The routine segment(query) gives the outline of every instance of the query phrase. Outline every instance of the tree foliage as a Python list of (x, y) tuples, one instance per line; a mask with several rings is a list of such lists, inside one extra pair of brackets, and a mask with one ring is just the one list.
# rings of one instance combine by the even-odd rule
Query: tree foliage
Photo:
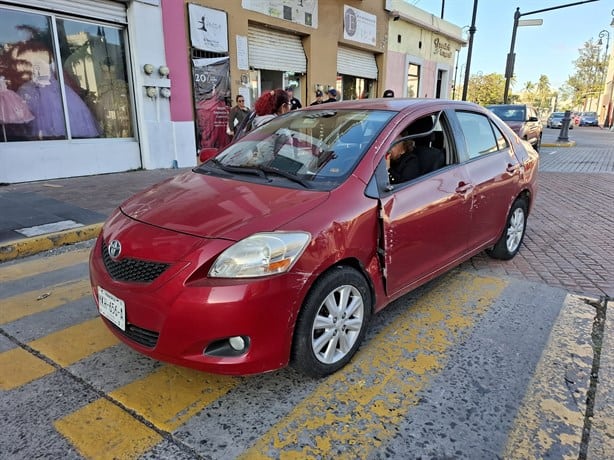
[(584, 43), (583, 48), (579, 49), (579, 57), (573, 62), (575, 66), (575, 73), (568, 78), (566, 85), (571, 89), (573, 106), (582, 106), (587, 99), (592, 98), (598, 98), (603, 86), (603, 81), (606, 70), (606, 59), (602, 59), (600, 53), (601, 47), (593, 42), (592, 39)]
[(469, 79), (467, 91), (467, 100), (474, 102), (481, 105), (502, 103), (505, 83), (505, 77), (501, 74), (493, 73), (484, 75), (480, 73), (471, 76)]

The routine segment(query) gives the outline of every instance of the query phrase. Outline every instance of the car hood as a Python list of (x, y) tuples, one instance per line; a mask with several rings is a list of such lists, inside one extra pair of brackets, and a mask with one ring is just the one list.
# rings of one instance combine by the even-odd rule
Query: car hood
[(124, 202), (120, 207), (122, 212), (133, 219), (159, 227), (200, 237), (229, 239), (236, 241), (260, 231), (272, 231), (323, 203), (329, 196), (328, 192), (309, 190), (299, 190), (215, 177), (192, 172), (188, 172), (156, 185), (138, 194)]
[(521, 131), (523, 126), (523, 122), (519, 121), (505, 121), (505, 122), (512, 130), (518, 134), (520, 134), (520, 130)]

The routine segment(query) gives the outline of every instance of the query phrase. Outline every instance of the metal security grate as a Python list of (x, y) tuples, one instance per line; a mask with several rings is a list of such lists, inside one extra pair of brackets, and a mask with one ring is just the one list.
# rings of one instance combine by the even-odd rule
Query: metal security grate
[(115, 280), (122, 281), (148, 283), (152, 282), (168, 268), (169, 264), (127, 258), (116, 261), (112, 260), (108, 253), (106, 244), (102, 243), (102, 255), (104, 264), (109, 274)]

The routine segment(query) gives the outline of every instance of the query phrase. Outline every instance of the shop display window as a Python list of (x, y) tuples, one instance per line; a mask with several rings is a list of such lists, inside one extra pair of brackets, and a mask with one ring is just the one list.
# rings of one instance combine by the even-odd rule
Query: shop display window
[(0, 142), (99, 138), (133, 138), (132, 120), (123, 30), (103, 24), (61, 18), (39, 13), (0, 8), (0, 123), (2, 130)]

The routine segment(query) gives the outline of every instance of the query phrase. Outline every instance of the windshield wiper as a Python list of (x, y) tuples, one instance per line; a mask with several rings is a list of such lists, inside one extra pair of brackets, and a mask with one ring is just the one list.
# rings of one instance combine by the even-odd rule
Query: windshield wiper
[(283, 170), (277, 168), (264, 165), (257, 166), (263, 173), (271, 173), (276, 174), (295, 182), (301, 185), (306, 188), (312, 188), (312, 186), (309, 182), (302, 179), (296, 175), (287, 171)]
[(226, 165), (215, 159), (210, 160), (219, 168), (226, 172), (240, 174), (247, 174), (256, 175), (266, 180), (269, 180), (264, 170), (260, 167), (242, 166), (230, 165)]

